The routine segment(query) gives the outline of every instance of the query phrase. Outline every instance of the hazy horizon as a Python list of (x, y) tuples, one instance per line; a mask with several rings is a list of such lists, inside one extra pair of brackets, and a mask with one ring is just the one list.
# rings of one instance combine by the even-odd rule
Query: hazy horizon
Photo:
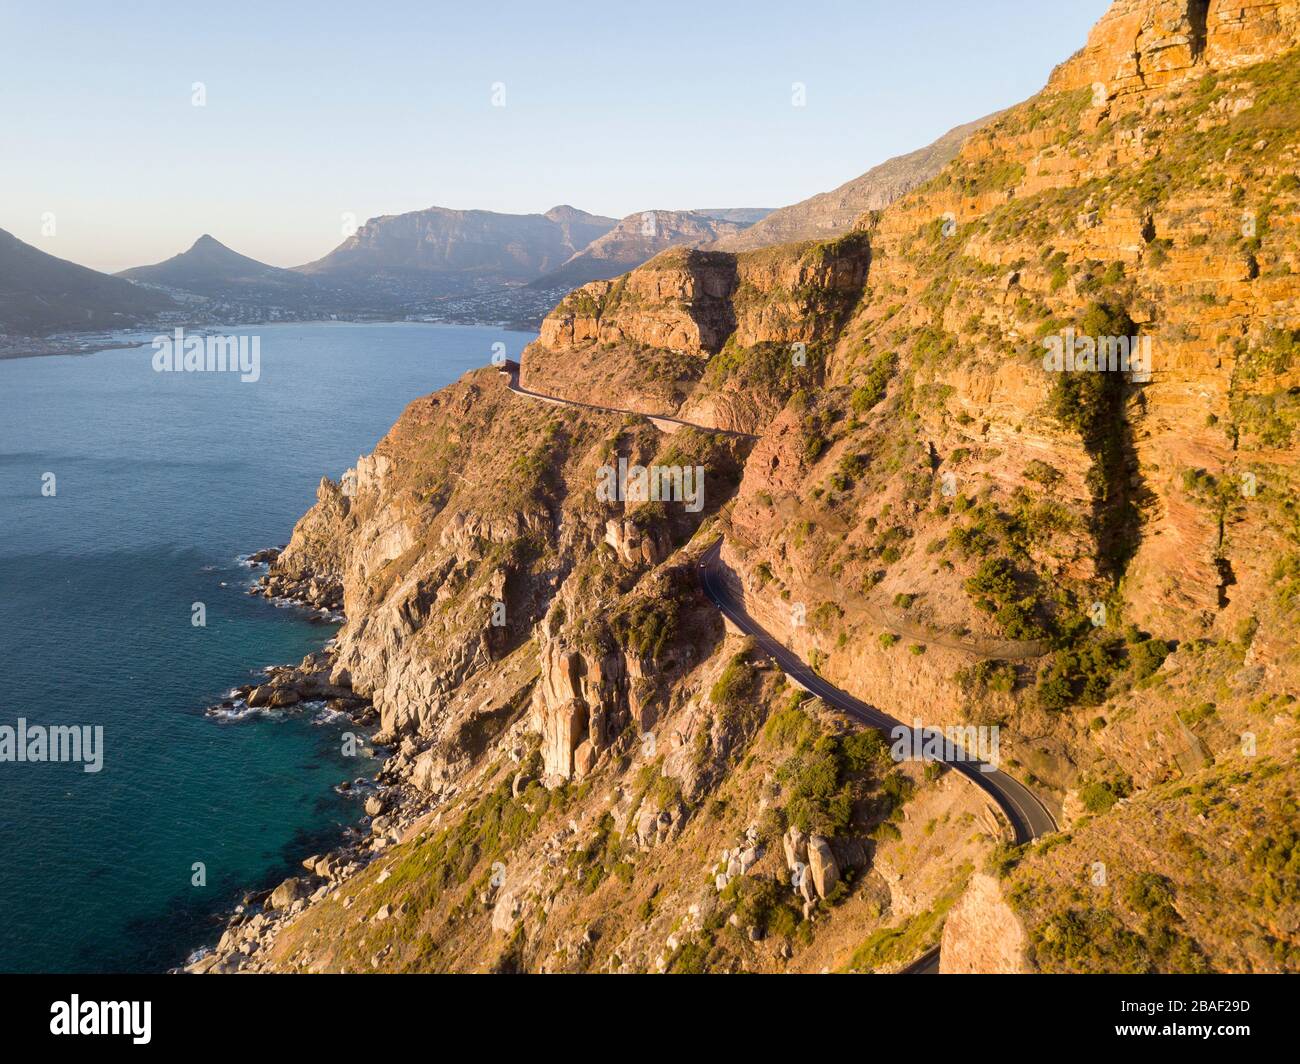
[[(1023, 0), (996, 0), (976, 6), (809, 3), (796, 12), (778, 4), (666, 5), (644, 21), (600, 4), (560, 20), (532, 6), (504, 3), (486, 45), (478, 12), (446, 5), (397, 5), (360, 23), (329, 4), (298, 13), (238, 3), (207, 11), (152, 4), (108, 12), (80, 2), (62, 9), (0, 12), (0, 110), (17, 166), (0, 176), (0, 227), (50, 254), (109, 272), (169, 259), (206, 233), (241, 253), (283, 267), (318, 259), (343, 240), (345, 223), (436, 206), (526, 214), (563, 204), (618, 218), (640, 210), (783, 206), (835, 187), (891, 157), (922, 147), (950, 128), (1024, 99), (1041, 89), (1053, 64), (1078, 49), (1110, 0), (1066, 0), (1050, 6)], [(795, 83), (803, 84), (803, 106), (794, 105)], [(385, 56), (378, 70), (365, 57)]]

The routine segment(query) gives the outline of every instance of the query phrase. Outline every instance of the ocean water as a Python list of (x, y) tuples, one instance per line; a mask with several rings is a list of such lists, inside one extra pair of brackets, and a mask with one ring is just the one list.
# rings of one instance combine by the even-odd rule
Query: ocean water
[[(203, 711), (270, 664), (294, 662), (332, 637), (334, 628), (244, 593), (255, 575), (238, 558), (261, 547), (285, 543), (324, 474), (336, 477), (375, 444), (409, 402), (488, 362), (498, 341), (515, 358), (532, 335), (490, 328), (437, 325), (313, 323), (238, 328), (261, 337), (261, 379), (243, 384), (235, 374), (155, 373), (150, 346), (73, 356), (0, 361), (0, 724), (103, 726), (103, 768), (88, 774), (80, 764), (0, 763), (0, 971), (157, 971), (181, 963), (190, 949), (219, 935), (215, 916), (252, 888), (273, 885), (362, 815), (356, 799), (334, 792), (338, 781), (371, 774), (376, 763), (342, 756), (343, 723), (324, 722), (311, 710), (223, 722)], [(206, 627), (191, 624), (196, 601), (206, 606)], [(46, 473), (54, 473), (56, 495), (42, 495)], [(206, 886), (194, 886), (196, 861), (206, 868)]]

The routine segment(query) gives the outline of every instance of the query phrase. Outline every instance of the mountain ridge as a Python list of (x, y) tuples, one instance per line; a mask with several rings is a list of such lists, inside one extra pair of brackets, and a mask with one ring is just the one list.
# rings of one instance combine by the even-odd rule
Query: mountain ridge
[(721, 236), (743, 232), (742, 224), (694, 212), (647, 210), (631, 214), (572, 256), (558, 268), (529, 283), (538, 288), (571, 288), (591, 281), (612, 278), (642, 264), (661, 252), (674, 247), (697, 247), (717, 240)]
[(6, 230), (0, 230), (0, 331), (16, 334), (41, 335), (68, 329), (95, 330), (129, 326), (175, 307), (174, 302), (162, 294), (151, 292), (127, 281), (56, 257), (23, 242)]
[(523, 283), (556, 266), (616, 224), (616, 220), (599, 217), (568, 207), (555, 207), (545, 214), (515, 215), (483, 210), (461, 210), (434, 206), (397, 215), (382, 215), (369, 220), (335, 249), (319, 259), (293, 268), (308, 275), (407, 274), (490, 275), (508, 282)]

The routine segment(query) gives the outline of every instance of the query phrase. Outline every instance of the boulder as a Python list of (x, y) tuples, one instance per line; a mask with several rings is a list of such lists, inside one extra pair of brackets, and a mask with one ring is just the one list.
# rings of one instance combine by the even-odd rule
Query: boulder
[(267, 902), (267, 908), (276, 909), (286, 908), (294, 902), (308, 896), (309, 892), (306, 881), (301, 878), (292, 877), (285, 880), (273, 890)]
[(783, 837), (783, 846), (787, 867), (792, 871), (800, 864), (806, 864), (808, 859), (807, 838), (799, 828), (791, 826)]
[(589, 739), (585, 739), (578, 745), (573, 756), (575, 778), (581, 779), (588, 775), (594, 767), (598, 756), (597, 750)]
[(272, 690), (267, 704), (274, 708), (280, 708), (295, 705), (302, 699), (299, 694), (293, 687), (279, 687)]
[(494, 905), (491, 918), (491, 925), (494, 931), (508, 934), (513, 931), (519, 918), (521, 906), (512, 892), (508, 891), (501, 891)]
[(839, 868), (828, 841), (823, 836), (813, 835), (808, 839), (807, 846), (809, 872), (818, 895), (824, 899), (835, 887), (839, 881)]
[(799, 892), (805, 903), (804, 910), (806, 916), (809, 910), (809, 906), (816, 905), (817, 895), (812, 876), (809, 870), (806, 866), (802, 871), (798, 887)]
[(636, 831), (636, 838), (641, 847), (647, 849), (655, 845), (657, 841), (658, 827), (658, 812), (643, 808), (637, 820)]
[(657, 523), (643, 530), (633, 519), (610, 519), (606, 525), (605, 542), (612, 547), (620, 559), (625, 563), (631, 565), (645, 564), (653, 566), (665, 559), (671, 553), (672, 545), (667, 530)]

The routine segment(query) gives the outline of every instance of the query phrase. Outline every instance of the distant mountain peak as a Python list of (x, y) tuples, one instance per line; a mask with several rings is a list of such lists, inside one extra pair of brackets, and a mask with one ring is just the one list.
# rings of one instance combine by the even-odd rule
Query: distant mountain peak
[(303, 287), (303, 279), (292, 273), (238, 253), (209, 234), (204, 233), (186, 250), (160, 262), (123, 271), (117, 276), (212, 297), (240, 294), (248, 298), (254, 289), (264, 289), (268, 284), (280, 290), (286, 285), (295, 288)]
[(590, 219), (598, 217), (587, 212), (567, 204), (560, 204), (551, 208), (544, 213), (544, 217), (552, 221), (568, 221), (580, 219)]
[(654, 209), (636, 212), (622, 219), (608, 231), (571, 256), (559, 269), (550, 272), (532, 282), (532, 286), (543, 288), (574, 287), (591, 281), (611, 278), (630, 270), (670, 247), (680, 246), (695, 247), (741, 232), (745, 225), (688, 211)]

